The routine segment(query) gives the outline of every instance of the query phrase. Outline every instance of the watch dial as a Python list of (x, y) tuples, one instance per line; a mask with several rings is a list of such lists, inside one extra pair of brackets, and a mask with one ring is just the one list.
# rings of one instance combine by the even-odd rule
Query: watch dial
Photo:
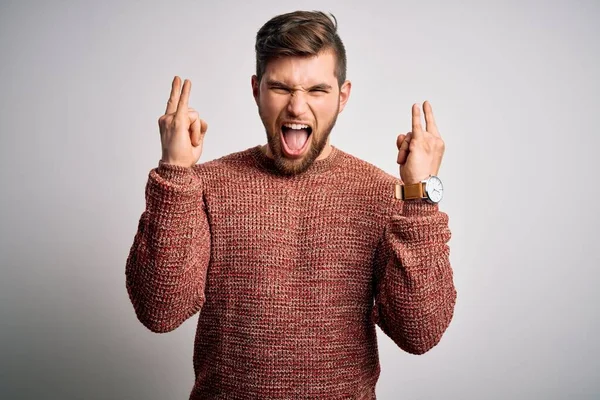
[(426, 191), (431, 201), (437, 203), (442, 200), (443, 194), (443, 186), (441, 181), (437, 176), (432, 176), (427, 182), (426, 187)]

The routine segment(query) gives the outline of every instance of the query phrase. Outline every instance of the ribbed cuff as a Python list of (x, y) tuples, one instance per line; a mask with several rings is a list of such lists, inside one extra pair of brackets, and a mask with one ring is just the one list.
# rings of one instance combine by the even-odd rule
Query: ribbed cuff
[(166, 184), (177, 185), (186, 185), (191, 183), (194, 176), (193, 171), (193, 167), (184, 167), (171, 164), (165, 162), (159, 159), (158, 167), (156, 169), (156, 173)]
[(422, 200), (398, 201), (394, 205), (388, 227), (388, 232), (395, 235), (403, 241), (410, 242), (416, 242), (425, 241), (442, 243), (447, 241), (448, 229), (448, 218), (447, 214), (439, 211), (438, 204), (432, 204)]
[(402, 215), (406, 217), (417, 217), (428, 216), (434, 214), (440, 210), (438, 204), (431, 204), (424, 200), (405, 200), (403, 206)]
[(160, 161), (158, 168), (151, 169), (145, 191), (147, 206), (147, 210), (155, 214), (168, 221), (166, 225), (172, 225), (173, 219), (184, 218), (188, 218), (203, 205), (202, 199), (203, 181), (196, 173), (192, 167), (187, 168), (166, 163)]

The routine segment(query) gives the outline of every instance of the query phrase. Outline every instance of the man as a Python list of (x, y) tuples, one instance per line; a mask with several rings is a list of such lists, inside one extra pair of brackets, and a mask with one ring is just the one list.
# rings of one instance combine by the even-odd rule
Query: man
[(194, 351), (195, 382), (190, 399), (375, 399), (375, 386), (380, 372), (376, 336), (376, 323), (402, 350), (419, 355), (437, 345), (452, 318), (456, 296), (449, 259), (448, 217), (437, 208), (442, 188), (437, 177), (444, 149), (429, 103), (423, 105), (426, 127), (422, 127), (419, 105), (413, 105), (412, 132), (397, 136), (399, 179), (329, 144), (329, 135), (350, 96), (351, 84), (346, 78), (345, 48), (336, 32), (336, 21), (319, 12), (295, 12), (274, 17), (259, 30), (256, 39), (257, 74), (252, 77), (252, 89), (269, 143), (197, 165), (208, 126), (188, 104), (192, 82), (175, 77), (165, 113), (159, 120), (163, 155), (156, 169), (151, 170), (146, 188), (146, 205), (126, 266), (126, 285), (139, 320), (153, 332), (168, 332), (199, 312)]

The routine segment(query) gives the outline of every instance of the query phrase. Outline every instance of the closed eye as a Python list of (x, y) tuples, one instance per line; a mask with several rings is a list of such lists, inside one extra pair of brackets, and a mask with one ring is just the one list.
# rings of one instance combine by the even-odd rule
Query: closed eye
[(286, 87), (278, 86), (271, 86), (270, 89), (276, 93), (283, 94), (289, 94), (291, 91), (291, 89)]

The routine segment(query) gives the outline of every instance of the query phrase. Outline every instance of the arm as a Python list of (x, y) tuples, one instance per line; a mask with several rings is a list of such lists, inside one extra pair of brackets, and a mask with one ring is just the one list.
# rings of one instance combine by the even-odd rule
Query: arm
[(386, 226), (375, 257), (375, 298), (374, 315), (375, 321), (385, 333), (402, 349), (413, 354), (423, 354), (436, 345), (449, 325), (452, 318), (456, 299), (456, 292), (453, 282), (453, 274), (449, 260), (449, 248), (447, 244), (451, 235), (448, 226), (448, 216), (438, 210), (438, 206), (422, 202), (407, 202), (395, 201), (391, 217)]
[(146, 208), (140, 219), (137, 232), (126, 263), (126, 287), (138, 319), (149, 329), (154, 332), (165, 332), (172, 331), (201, 309), (204, 302), (204, 288), (210, 256), (210, 233), (203, 200), (201, 179), (194, 171), (194, 167), (188, 168), (167, 164), (160, 160), (159, 167), (150, 172), (146, 188)]

